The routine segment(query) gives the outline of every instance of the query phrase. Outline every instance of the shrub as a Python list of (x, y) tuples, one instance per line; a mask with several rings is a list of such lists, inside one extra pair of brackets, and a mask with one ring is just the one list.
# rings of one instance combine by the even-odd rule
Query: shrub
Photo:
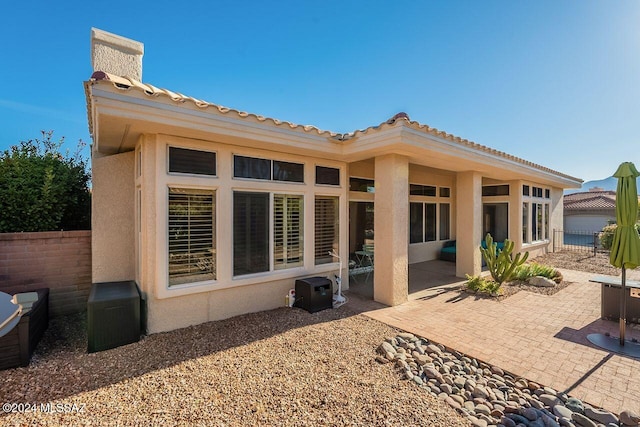
[(610, 250), (612, 245), (615, 232), (617, 228), (617, 224), (612, 224), (604, 227), (599, 234), (600, 243), (605, 250)]
[(81, 140), (74, 155), (69, 155), (68, 151), (63, 155), (60, 150), (64, 142), (64, 137), (57, 142), (52, 140), (53, 131), (42, 131), (42, 139), (23, 141), (0, 154), (0, 228), (0, 232), (19, 232), (90, 229), (91, 214), (90, 209), (91, 203), (89, 185), (90, 175), (87, 169), (87, 163), (79, 153), (84, 145)]
[(474, 276), (466, 275), (467, 281), (465, 284), (468, 289), (476, 292), (483, 293), (491, 295), (501, 295), (501, 284), (491, 280), (488, 280), (482, 277), (478, 276)]
[(513, 278), (517, 280), (524, 281), (532, 277), (540, 276), (548, 278), (553, 280), (558, 283), (562, 280), (562, 276), (560, 272), (553, 267), (541, 264), (534, 262), (519, 265), (515, 270)]

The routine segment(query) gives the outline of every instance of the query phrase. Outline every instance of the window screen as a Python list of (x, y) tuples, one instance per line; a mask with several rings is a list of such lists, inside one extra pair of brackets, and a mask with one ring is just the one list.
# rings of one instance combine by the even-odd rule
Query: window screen
[(440, 226), (440, 234), (439, 236), (440, 240), (446, 240), (450, 239), (450, 205), (447, 203), (441, 203), (440, 206), (440, 216), (439, 220)]
[(304, 165), (300, 163), (295, 163), (280, 161), (273, 161), (273, 180), (280, 181), (295, 182), (304, 183)]
[(316, 166), (316, 184), (327, 185), (331, 185), (340, 186), (340, 169), (320, 166)]
[(247, 178), (267, 180), (271, 180), (271, 160), (265, 159), (241, 156), (236, 155), (234, 158), (234, 177), (239, 178)]
[(173, 147), (169, 147), (169, 172), (174, 173), (184, 173), (205, 175), (216, 176), (216, 153), (212, 152), (188, 149)]
[(410, 243), (419, 243), (423, 242), (423, 223), (424, 203), (410, 203)]
[(269, 193), (234, 192), (233, 201), (233, 253), (234, 257), (233, 268), (233, 276), (269, 271)]

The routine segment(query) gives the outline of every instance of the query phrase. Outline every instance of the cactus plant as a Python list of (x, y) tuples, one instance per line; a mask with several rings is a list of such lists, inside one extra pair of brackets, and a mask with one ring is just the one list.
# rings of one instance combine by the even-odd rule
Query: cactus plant
[(490, 273), (495, 282), (501, 285), (503, 283), (510, 280), (513, 276), (516, 268), (524, 263), (527, 259), (529, 254), (528, 252), (516, 254), (515, 259), (512, 254), (514, 242), (508, 239), (505, 240), (503, 249), (499, 250), (491, 235), (487, 234), (485, 238), (487, 248), (480, 247), (481, 252)]

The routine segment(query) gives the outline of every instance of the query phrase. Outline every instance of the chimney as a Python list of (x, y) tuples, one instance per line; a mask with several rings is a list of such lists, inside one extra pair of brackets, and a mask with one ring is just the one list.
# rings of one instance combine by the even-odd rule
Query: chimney
[(144, 53), (144, 44), (130, 39), (95, 28), (91, 28), (91, 59), (94, 72), (101, 71), (123, 77), (128, 77), (135, 80), (142, 81), (142, 57)]

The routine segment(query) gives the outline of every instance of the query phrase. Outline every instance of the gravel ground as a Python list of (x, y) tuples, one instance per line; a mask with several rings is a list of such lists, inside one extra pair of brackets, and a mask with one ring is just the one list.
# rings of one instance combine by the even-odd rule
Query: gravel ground
[[(556, 268), (583, 271), (598, 274), (617, 276), (621, 276), (621, 269), (612, 266), (609, 261), (609, 253), (599, 252), (594, 256), (592, 252), (562, 251), (560, 252), (550, 253), (536, 257), (533, 261), (552, 266)], [(627, 270), (627, 279), (640, 280), (640, 268), (632, 270)]]
[[(375, 361), (376, 349), (383, 340), (396, 335), (397, 330), (356, 313), (347, 305), (339, 309), (310, 314), (300, 309), (280, 309), (247, 315), (150, 336), (137, 343), (98, 353), (86, 354), (85, 316), (81, 315), (54, 318), (29, 367), (0, 371), (0, 402), (36, 403), (38, 412), (0, 414), (0, 425), (11, 425), (320, 425), (469, 426), (468, 422), (443, 403), (430, 396), (414, 384), (400, 380), (400, 373), (390, 364), (382, 365)], [(66, 404), (71, 413), (42, 413), (39, 404)]]

